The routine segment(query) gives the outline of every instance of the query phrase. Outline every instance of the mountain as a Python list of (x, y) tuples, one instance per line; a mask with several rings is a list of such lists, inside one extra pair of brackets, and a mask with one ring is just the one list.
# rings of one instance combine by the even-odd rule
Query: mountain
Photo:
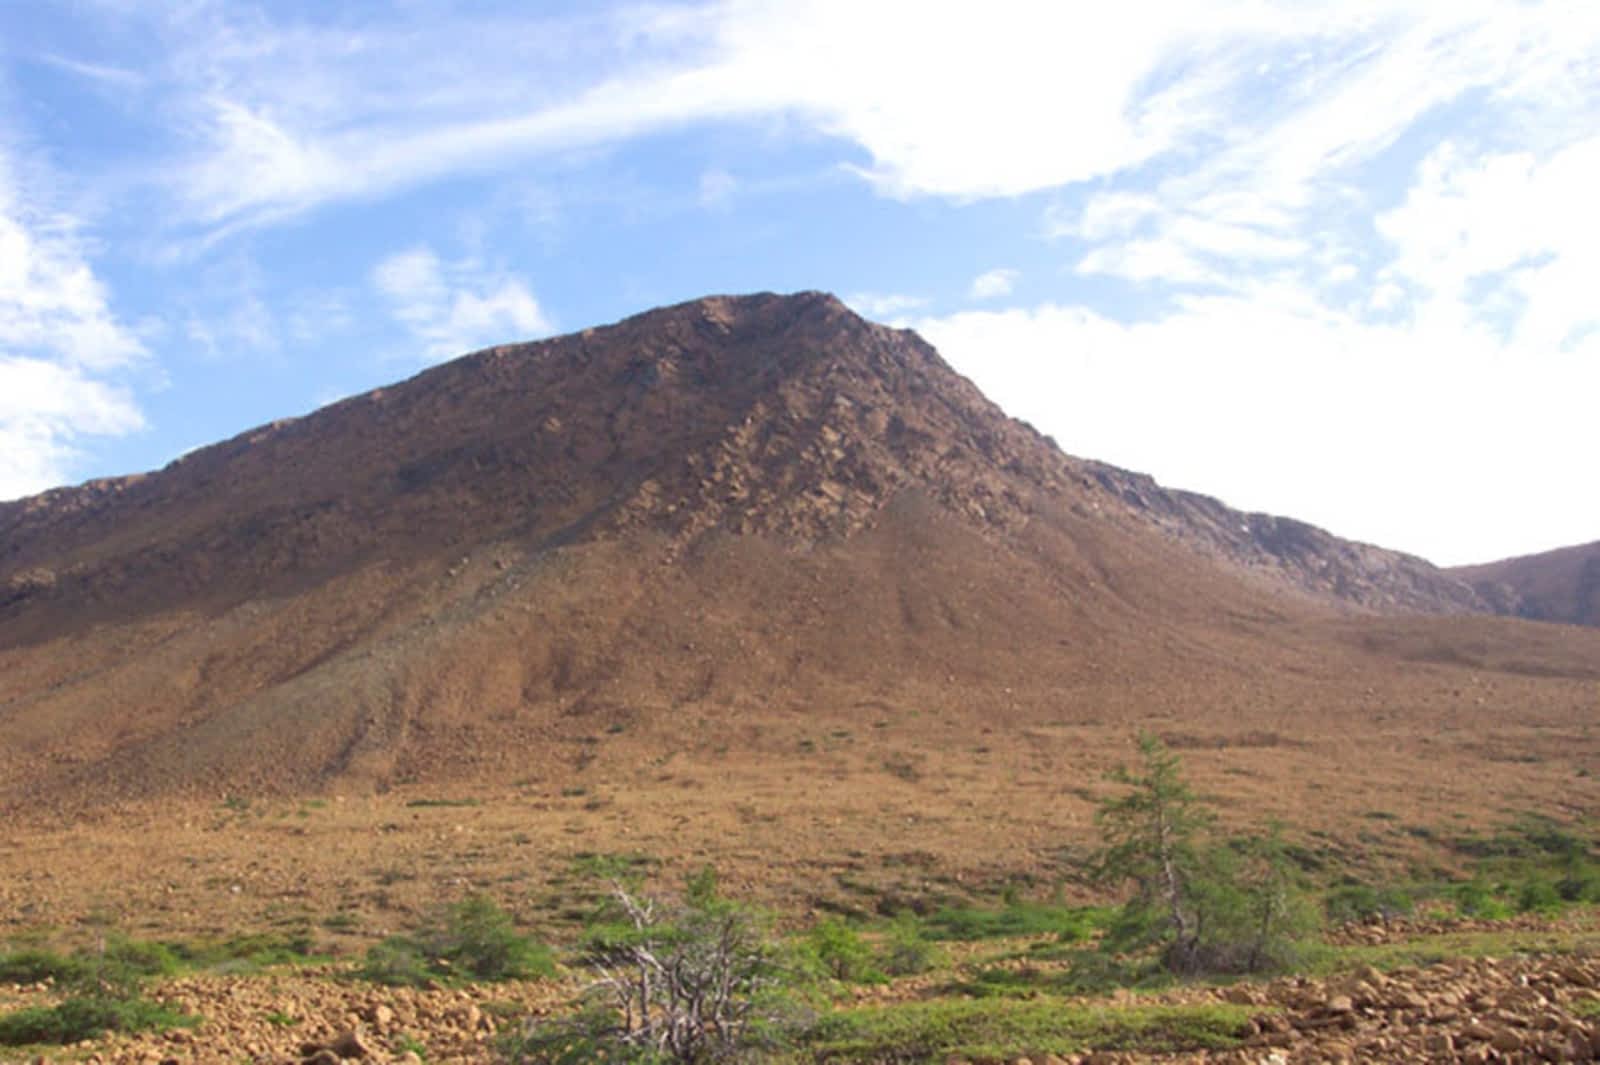
[(121, 613), (201, 599), (225, 603), (331, 576), (381, 556), (428, 554), (451, 545), (511, 536), (536, 547), (611, 536), (645, 527), (685, 544), (713, 530), (774, 535), (801, 543), (848, 536), (864, 528), (900, 491), (919, 489), (977, 526), (1011, 530), (1025, 525), (1044, 499), (1069, 502), (1109, 520), (1149, 525), (1199, 551), (1317, 595), (1373, 607), (1444, 611), (1485, 609), (1468, 587), (1419, 559), (1341, 540), (1301, 522), (1235, 511), (1205, 496), (1163, 489), (1148, 477), (1065, 456), (1029, 428), (1006, 417), (914, 334), (867, 323), (829, 295), (807, 293), (791, 297), (710, 298), (637, 316), (618, 325), (535, 344), (492, 348), (298, 419), (277, 422), (189, 455), (157, 473), (95, 482), (0, 506), (0, 605), (28, 604), (41, 615), (77, 617), (86, 605)]
[(376, 789), (471, 776), (559, 778), (608, 757), (621, 767), (707, 736), (759, 750), (806, 715), (928, 712), (970, 730), (1091, 713), (1125, 722), (1159, 712), (1239, 722), (1296, 702), (1314, 685), (1327, 706), (1361, 702), (1389, 680), (1409, 692), (1408, 662), (1469, 662), (1523, 676), (1589, 677), (1591, 644), (1490, 625), (1462, 640), (1416, 629), (1403, 615), (1484, 613), (1491, 603), (1464, 581), (1415, 558), (1342, 540), (1300, 522), (1241, 512), (1100, 463), (1073, 458), (995, 407), (916, 335), (867, 322), (824, 293), (705, 298), (552, 340), (491, 348), (296, 419), (264, 426), (140, 476), (101, 481), (0, 505), (0, 802), (32, 805), (166, 794), (305, 790), (336, 781)]
[(1448, 572), (1471, 586), (1480, 598), (1495, 612), (1538, 620), (1600, 627), (1600, 541), (1486, 564), (1454, 568)]

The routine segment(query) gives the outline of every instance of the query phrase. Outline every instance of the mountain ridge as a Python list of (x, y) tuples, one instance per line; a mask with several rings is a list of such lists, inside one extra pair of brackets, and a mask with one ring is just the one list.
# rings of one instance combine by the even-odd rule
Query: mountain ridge
[[(854, 533), (901, 484), (934, 484), (951, 507), (1000, 527), (1025, 521), (1030, 504), (993, 467), (1044, 493), (1072, 492), (1081, 506), (1116, 509), (1218, 558), (1273, 576), (1314, 595), (1374, 608), (1443, 611), (1491, 609), (1470, 587), (1418, 558), (1340, 539), (1294, 519), (1239, 512), (1206, 495), (1164, 488), (1145, 475), (1065, 455), (1031, 428), (1006, 417), (915, 334), (868, 323), (826, 293), (711, 297), (642, 313), (615, 324), (540, 342), (489, 348), (298, 418), (269, 423), (184, 456), (161, 470), (56, 490), (0, 506), (0, 604), (50, 594), (74, 577), (44, 565), (37, 544), (55, 558), (95, 538), (94, 517), (116, 508), (137, 514), (181, 501), (198, 511), (182, 528), (160, 527), (155, 535), (103, 537), (101, 554), (190, 535), (208, 519), (226, 524), (230, 507), (250, 510), (253, 526), (234, 521), (236, 539), (297, 532), (302, 542), (282, 563), (293, 566), (330, 554), (349, 556), (364, 539), (340, 513), (375, 511), (455, 476), (566, 458), (568, 481), (592, 474), (614, 489), (609, 497), (551, 478), (520, 496), (459, 501), (504, 523), (516, 509), (538, 508), (549, 536), (649, 522), (689, 538), (717, 525), (805, 539)], [(617, 393), (615, 409), (586, 412), (609, 429), (563, 445), (565, 404), (529, 404), (521, 378), (578, 376), (589, 346), (639, 344), (584, 387)], [(532, 422), (527, 438), (423, 409), (431, 397), (488, 383), (503, 411), (498, 420)], [(713, 356), (763, 329), (781, 341), (799, 333), (793, 350), (761, 349), (741, 380)], [(681, 417), (691, 399), (700, 402), (724, 389), (723, 402), (665, 441), (640, 442), (630, 423), (652, 430)], [(934, 383), (929, 425), (907, 426), (895, 412), (928, 388)], [(415, 447), (384, 425), (407, 417), (428, 422), (429, 444)], [(764, 461), (784, 465), (787, 475), (749, 483)], [(828, 352), (846, 335), (856, 357), (844, 364)], [(316, 462), (308, 452), (336, 448), (348, 462)], [(651, 392), (669, 395), (651, 409)]]

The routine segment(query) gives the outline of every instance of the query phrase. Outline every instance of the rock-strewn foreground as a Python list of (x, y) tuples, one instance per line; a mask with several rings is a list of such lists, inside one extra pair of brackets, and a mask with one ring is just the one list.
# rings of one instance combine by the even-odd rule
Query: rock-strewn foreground
[[(1571, 953), (1459, 958), (1383, 971), (1367, 965), (1326, 979), (1291, 978), (1221, 987), (1195, 987), (1135, 996), (1122, 991), (1097, 1003), (1111, 1012), (1126, 1005), (1227, 1003), (1255, 1009), (1241, 1047), (1154, 1055), (1087, 1048), (1079, 1054), (1030, 1054), (1025, 1046), (1001, 1059), (1001, 1065), (1101, 1065), (1154, 1061), (1270, 1064), (1308, 1062), (1550, 1062), (1600, 1060), (1600, 955), (1592, 953), (1594, 914), (1566, 920), (1559, 929)], [(163, 1062), (250, 1062), (274, 1065), (327, 1064), (342, 1060), (392, 1062), (493, 1062), (493, 1036), (520, 1017), (548, 1015), (576, 991), (573, 981), (428, 990), (374, 988), (331, 971), (283, 972), (259, 976), (199, 976), (177, 980), (158, 992), (163, 1001), (206, 1018), (198, 1028), (112, 1039), (75, 1048), (62, 1057), (97, 1065), (159, 1065)], [(938, 994), (942, 979), (920, 978), (857, 991), (858, 1005), (891, 1004)], [(49, 1000), (48, 987), (0, 987), (0, 1006)], [(1397, 942), (1420, 928), (1349, 936), (1371, 942)], [(1494, 932), (1502, 924), (1475, 922), (1476, 932)], [(1019, 968), (1039, 968), (1042, 963), (1017, 963)]]

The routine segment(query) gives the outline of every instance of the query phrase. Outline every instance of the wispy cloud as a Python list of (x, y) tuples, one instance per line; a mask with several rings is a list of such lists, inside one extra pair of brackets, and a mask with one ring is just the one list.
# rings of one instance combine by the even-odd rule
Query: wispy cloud
[(138, 72), (121, 67), (94, 63), (54, 54), (46, 54), (39, 57), (41, 62), (108, 88), (119, 89), (139, 88), (145, 85), (148, 79)]
[(969, 297), (980, 300), (997, 298), (1011, 293), (1021, 274), (1016, 269), (997, 268), (985, 272), (974, 279), (969, 288)]
[(437, 361), (512, 338), (525, 339), (549, 334), (554, 327), (522, 279), (486, 269), (473, 259), (444, 263), (431, 248), (420, 246), (390, 256), (378, 264), (372, 272), (372, 285), (388, 304), (391, 314), (421, 344), (420, 356), (427, 361)]
[(1347, 18), (1310, 18), (1294, 51), (1269, 51), (1254, 65), (1237, 63), (1224, 123), (1195, 131), (1207, 149), (1193, 165), (1163, 165), (1124, 176), (1072, 209), (1057, 205), (1046, 212), (1045, 231), (1087, 246), (1077, 263), (1079, 271), (1143, 283), (1226, 286), (1270, 277), (1349, 281), (1351, 245), (1367, 242), (1374, 212), (1371, 174), (1398, 145), (1426, 136), (1422, 121), (1451, 108), (1471, 107), (1470, 135), (1478, 141), (1457, 154), (1483, 158), (1531, 139), (1547, 150), (1584, 127), (1582, 116), (1600, 104), (1592, 74), (1600, 49), (1600, 18), (1549, 5), (1430, 5), (1395, 3), (1346, 8)]
[[(1529, 97), (1546, 90), (1573, 50), (1570, 21), (1551, 17), (1548, 5), (1383, 3), (1134, 2), (1100, 14), (1091, 33), (1071, 5), (1015, 0), (976, 6), (887, 0), (865, 5), (846, 0), (722, 0), (691, 5), (633, 6), (558, 18), (489, 10), (412, 22), (403, 11), (382, 24), (329, 15), (316, 22), (206, 2), (128, 16), (172, 58), (147, 72), (189, 139), (173, 188), (189, 218), (207, 228), (257, 224), (340, 200), (369, 198), (453, 174), (490, 172), (556, 153), (616, 143), (650, 132), (724, 119), (778, 119), (858, 146), (867, 158), (852, 169), (889, 196), (1005, 197), (1131, 173), (1179, 153), (1212, 161), (1159, 191), (1158, 210), (1184, 205), (1236, 228), (1261, 222), (1259, 208), (1298, 210), (1308, 190), (1339, 168), (1380, 150), (1421, 115), (1474, 89)], [(1205, 197), (1242, 179), (1254, 190), (1243, 212)]]
[(1593, 208), (1595, 182), (1600, 179), (1600, 136), (1576, 141), (1542, 159), (1527, 151), (1473, 156), (1450, 142), (1429, 153), (1403, 203), (1378, 217), (1375, 225), (1395, 253), (1381, 275), (1419, 293), (1419, 314), (1473, 314), (1504, 329), (1514, 347), (1550, 352), (1572, 351), (1600, 328), (1600, 306), (1594, 299), (1595, 278), (1600, 276), (1600, 217)]

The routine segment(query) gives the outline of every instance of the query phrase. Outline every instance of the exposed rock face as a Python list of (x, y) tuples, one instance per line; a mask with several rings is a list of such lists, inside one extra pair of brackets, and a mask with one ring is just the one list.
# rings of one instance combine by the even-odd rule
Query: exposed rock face
[(1600, 627), (1600, 542), (1547, 552), (1480, 565), (1456, 568), (1448, 572), (1472, 586), (1479, 596), (1496, 612), (1538, 620)]
[(1446, 613), (1493, 610), (1470, 586), (1421, 558), (1337, 537), (1317, 527), (1291, 518), (1233, 510), (1210, 496), (1159, 487), (1153, 479), (1094, 462), (1091, 467), (1100, 483), (1179, 542), (1275, 577), (1312, 594), (1375, 609)]

